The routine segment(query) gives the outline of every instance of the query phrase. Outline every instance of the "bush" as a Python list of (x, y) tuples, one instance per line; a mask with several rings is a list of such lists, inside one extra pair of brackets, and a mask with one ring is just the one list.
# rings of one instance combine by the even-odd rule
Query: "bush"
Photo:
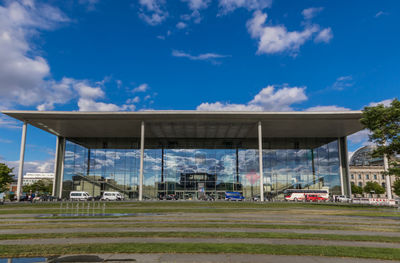
[(362, 187), (358, 186), (353, 183), (352, 182), (351, 187), (352, 194), (362, 194), (363, 192), (363, 191)]
[(366, 193), (370, 193), (372, 192), (376, 194), (381, 194), (385, 193), (385, 188), (380, 185), (379, 183), (375, 182), (367, 182), (364, 188), (364, 192)]
[(398, 178), (394, 181), (393, 186), (393, 191), (396, 195), (400, 196), (400, 178)]

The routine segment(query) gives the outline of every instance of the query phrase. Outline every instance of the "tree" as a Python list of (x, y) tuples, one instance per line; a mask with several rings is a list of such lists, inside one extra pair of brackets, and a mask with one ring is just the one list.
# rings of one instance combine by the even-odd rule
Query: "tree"
[(400, 178), (398, 178), (394, 181), (393, 186), (393, 191), (396, 195), (400, 196)]
[(28, 192), (32, 191), (32, 193), (39, 192), (37, 193), (41, 193), (48, 194), (52, 192), (52, 184), (51, 180), (43, 179), (32, 184), (23, 186), (23, 192), (27, 193)]
[(13, 182), (13, 176), (12, 174), (13, 168), (9, 168), (6, 164), (2, 163), (0, 163), (0, 193), (1, 193), (6, 191), (9, 184)]
[(385, 188), (380, 185), (379, 183), (375, 182), (367, 182), (363, 190), (364, 190), (365, 193), (370, 193), (372, 192), (376, 194), (381, 194), (385, 193)]
[(372, 155), (375, 157), (381, 157), (385, 155), (388, 157), (389, 165), (389, 171), (385, 174), (400, 176), (400, 164), (396, 156), (400, 154), (400, 102), (398, 99), (394, 99), (389, 106), (385, 106), (382, 104), (370, 107), (365, 107), (362, 114), (361, 122), (371, 133), (368, 139), (377, 146)]
[(351, 190), (353, 194), (362, 194), (363, 192), (363, 191), (362, 187), (358, 186), (353, 183), (351, 185)]

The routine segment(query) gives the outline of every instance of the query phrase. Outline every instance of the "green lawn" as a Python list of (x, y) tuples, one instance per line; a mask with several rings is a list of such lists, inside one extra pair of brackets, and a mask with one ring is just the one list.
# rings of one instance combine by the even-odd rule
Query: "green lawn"
[[(228, 243), (218, 244), (196, 243), (123, 243), (125, 242), (107, 244), (41, 245), (39, 250), (35, 239), (72, 238), (94, 238), (152, 237), (157, 238), (206, 238), (213, 239), (248, 238), (350, 241), (400, 243), (400, 235), (393, 237), (387, 237), (377, 232), (400, 232), (400, 225), (396, 219), (400, 217), (400, 213), (397, 209), (346, 204), (320, 204), (300, 203), (198, 202), (107, 202), (105, 213), (126, 213), (135, 215), (128, 217), (96, 216), (92, 217), (56, 216), (60, 213), (66, 213), (65, 206), (61, 211), (60, 203), (32, 204), (17, 203), (0, 206), (0, 230), (16, 229), (18, 234), (0, 234), (0, 240), (19, 240), (28, 239), (32, 245), (0, 245), (0, 257), (28, 257), (67, 254), (106, 253), (226, 253), (329, 256), (400, 260), (400, 249), (348, 247), (344, 246), (268, 245), (252, 244), (236, 244)], [(364, 231), (373, 232), (377, 235), (363, 235), (331, 234), (307, 234), (289, 233), (298, 230), (321, 230)], [(198, 228), (208, 229), (212, 228), (225, 229), (230, 232), (196, 232)], [(52, 233), (54, 229), (80, 229), (75, 233)], [(50, 229), (47, 233), (29, 234), (25, 232), (29, 229)], [(87, 212), (87, 202), (79, 204), (81, 214)], [(171, 228), (166, 232), (157, 232), (155, 228)], [(112, 232), (116, 228), (124, 228), (126, 232)], [(269, 229), (282, 229), (282, 232), (270, 232)], [(72, 213), (76, 212), (77, 203), (73, 203), (74, 209)], [(242, 232), (252, 228), (253, 232)], [(98, 229), (108, 229), (99, 233)], [(36, 217), (42, 214), (46, 217)], [(102, 212), (97, 208), (96, 213)], [(85, 204), (86, 209), (81, 208)]]
[(341, 246), (317, 246), (295, 245), (271, 245), (249, 244), (215, 244), (193, 243), (122, 243), (118, 244), (91, 244), (57, 245), (41, 245), (39, 250), (37, 245), (21, 245), (17, 246), (11, 245), (4, 245), (0, 246), (0, 257), (33, 257), (38, 256), (43, 257), (64, 254), (108, 253), (230, 253), (253, 254), (286, 255), (304, 255), (319, 256), (342, 257), (368, 258), (375, 259), (400, 260), (400, 249), (382, 248), (347, 247)]
[[(299, 203), (285, 202), (269, 203), (247, 202), (172, 202), (165, 201), (161, 202), (107, 202), (105, 212), (108, 213), (199, 213), (235, 213), (238, 209), (242, 212), (251, 213), (261, 213), (266, 211), (270, 212), (277, 211), (275, 212), (289, 211), (292, 213), (301, 213), (305, 209), (312, 213), (325, 213), (334, 216), (346, 215), (372, 217), (400, 217), (399, 211), (395, 208), (366, 206), (349, 204), (311, 203)], [(38, 203), (34, 204), (20, 203), (14, 203), (0, 206), (0, 215), (21, 214), (53, 214), (66, 213), (65, 208), (66, 204), (63, 205), (64, 209), (60, 211), (60, 203)], [(81, 213), (87, 212), (87, 209), (82, 209), (83, 204), (86, 208), (88, 203), (83, 202), (79, 203)], [(77, 202), (73, 203), (69, 203), (69, 207), (74, 206), (73, 212), (75, 214)], [(94, 211), (99, 214), (102, 209), (98, 209)], [(71, 213), (71, 209), (67, 210)]]
[(309, 224), (305, 225), (283, 224), (256, 224), (234, 223), (230, 224), (212, 223), (207, 224), (203, 223), (181, 223), (177, 224), (165, 223), (144, 223), (118, 224), (117, 222), (114, 224), (106, 224), (85, 222), (87, 223), (55, 224), (31, 225), (27, 224), (19, 225), (0, 225), (0, 229), (45, 229), (68, 228), (144, 228), (218, 228), (236, 228), (241, 229), (245, 228), (256, 229), (303, 229), (308, 230), (312, 229), (323, 230), (333, 230), (356, 231), (368, 231), (375, 232), (379, 231), (384, 232), (400, 232), (400, 228), (396, 229), (392, 228), (376, 227), (372, 228), (363, 226), (345, 226), (323, 225), (315, 225)]

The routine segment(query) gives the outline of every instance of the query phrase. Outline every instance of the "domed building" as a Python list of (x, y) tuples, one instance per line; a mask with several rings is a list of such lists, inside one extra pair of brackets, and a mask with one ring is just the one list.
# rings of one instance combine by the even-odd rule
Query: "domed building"
[[(355, 151), (350, 160), (349, 165), (350, 179), (350, 183), (361, 187), (365, 186), (367, 182), (377, 182), (386, 189), (386, 179), (384, 173), (384, 166), (383, 157), (373, 157), (372, 153), (375, 147), (371, 145), (362, 147)], [(392, 176), (389, 178), (392, 186), (396, 177)]]

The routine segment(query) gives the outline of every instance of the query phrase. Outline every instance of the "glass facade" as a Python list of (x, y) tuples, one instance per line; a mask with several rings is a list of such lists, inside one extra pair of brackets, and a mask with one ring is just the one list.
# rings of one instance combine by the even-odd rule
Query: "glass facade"
[[(153, 144), (145, 145), (144, 158), (143, 199), (162, 199), (169, 198), (195, 200), (210, 197), (217, 199), (224, 199), (227, 191), (241, 192), (246, 199), (254, 198), (260, 196), (259, 152), (255, 142), (241, 142), (207, 145), (207, 143), (187, 142), (178, 145), (170, 144)], [(338, 143), (336, 139), (323, 138), (305, 139), (272, 139), (264, 138), (262, 155), (263, 165), (263, 186), (265, 199), (283, 198), (283, 190), (288, 189), (317, 189), (328, 188), (331, 194), (341, 194), (340, 169)], [(68, 198), (70, 191), (85, 191), (94, 197), (99, 196), (105, 191), (117, 191), (124, 195), (126, 199), (137, 199), (139, 190), (140, 151), (136, 142), (124, 141), (118, 144), (108, 143), (106, 138), (95, 143), (75, 143), (67, 138), (64, 162), (63, 191), (63, 198)]]

